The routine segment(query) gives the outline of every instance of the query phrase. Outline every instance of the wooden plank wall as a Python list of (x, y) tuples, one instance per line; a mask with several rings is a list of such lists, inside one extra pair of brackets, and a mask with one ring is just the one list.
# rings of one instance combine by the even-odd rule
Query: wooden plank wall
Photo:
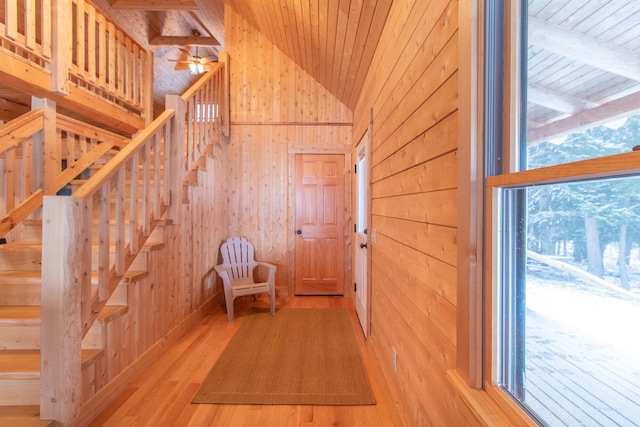
[(231, 89), (231, 136), (228, 151), (228, 211), (229, 236), (244, 236), (255, 244), (257, 260), (267, 261), (277, 265), (276, 286), (279, 295), (287, 295), (293, 291), (294, 195), (294, 168), (295, 152), (341, 149), (350, 151), (353, 113), (270, 42), (227, 4), (225, 15), (226, 49), (230, 57)]
[[(466, 425), (475, 418), (459, 398), (458, 391), (446, 374), (456, 367), (457, 232), (458, 64), (458, 2), (454, 0), (414, 1), (393, 2), (382, 37), (354, 112), (354, 135), (361, 135), (369, 124), (370, 111), (373, 107), (372, 227), (378, 236), (372, 250), (372, 327), (370, 344), (373, 348), (408, 425)], [(393, 370), (392, 359), (393, 348), (398, 354), (397, 373)]]

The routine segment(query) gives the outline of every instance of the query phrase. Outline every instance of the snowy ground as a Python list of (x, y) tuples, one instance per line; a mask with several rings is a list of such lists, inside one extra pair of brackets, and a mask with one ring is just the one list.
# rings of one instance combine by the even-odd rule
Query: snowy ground
[(611, 346), (612, 350), (625, 353), (627, 357), (634, 359), (640, 366), (640, 296), (636, 299), (622, 296), (616, 293), (594, 285), (587, 284), (537, 278), (528, 275), (527, 286), (527, 308), (536, 312), (579, 332), (604, 345)]
[[(527, 393), (528, 405), (550, 426), (636, 426), (640, 425), (640, 335), (640, 297), (623, 296), (606, 288), (571, 280), (566, 274), (557, 274), (545, 269), (544, 274), (540, 271), (527, 275), (527, 347), (527, 371), (528, 381), (526, 387), (531, 388)], [(550, 379), (545, 386), (549, 389), (535, 389), (541, 385), (540, 372), (545, 372)]]

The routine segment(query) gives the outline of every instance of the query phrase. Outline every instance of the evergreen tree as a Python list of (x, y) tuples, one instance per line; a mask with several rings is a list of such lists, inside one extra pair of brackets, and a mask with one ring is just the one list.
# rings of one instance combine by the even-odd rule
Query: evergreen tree
[[(622, 287), (629, 288), (626, 267), (631, 249), (640, 236), (640, 178), (631, 179), (597, 180), (564, 185), (547, 185), (528, 189), (528, 247), (540, 253), (554, 255), (557, 242), (572, 241), (574, 248), (574, 258), (577, 262), (588, 259), (588, 271), (599, 277), (603, 277), (603, 251), (609, 243), (616, 243), (620, 252), (618, 265)], [(640, 144), (640, 116), (635, 116), (626, 120), (624, 125), (615, 130), (604, 126), (598, 126), (583, 132), (570, 134), (562, 143), (545, 142), (531, 146), (528, 151), (528, 168), (530, 169), (613, 155), (630, 151), (635, 146)]]

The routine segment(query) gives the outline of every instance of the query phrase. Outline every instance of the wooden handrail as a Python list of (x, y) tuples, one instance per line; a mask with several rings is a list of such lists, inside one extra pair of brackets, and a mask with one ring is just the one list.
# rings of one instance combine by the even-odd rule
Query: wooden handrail
[(129, 138), (114, 133), (71, 117), (62, 114), (58, 114), (57, 119), (57, 124), (58, 128), (81, 135), (86, 137), (95, 139), (110, 143), (114, 146), (121, 147), (127, 144), (130, 140)]
[(43, 111), (41, 109), (28, 112), (9, 122), (0, 128), (0, 156), (8, 149), (15, 146), (22, 140), (33, 135), (44, 128), (42, 119), (43, 115)]
[(44, 115), (42, 109), (28, 112), (4, 125), (0, 130), (0, 159), (5, 160), (6, 170), (3, 179), (0, 183), (0, 192), (3, 196), (0, 200), (0, 237), (4, 236), (18, 225), (41, 205), (43, 190), (40, 177), (33, 169), (33, 157), (40, 158), (39, 154), (44, 153), (43, 145), (38, 143), (37, 135), (42, 135), (44, 127)]
[(139, 133), (129, 144), (117, 154), (114, 157), (105, 167), (100, 170), (83, 185), (79, 189), (74, 192), (74, 196), (80, 198), (87, 199), (94, 196), (105, 183), (112, 179), (125, 162), (129, 161), (135, 153), (139, 151), (147, 142), (148, 138), (158, 131), (168, 120), (174, 116), (174, 110), (165, 110), (162, 114), (155, 119), (152, 124)]
[(79, 121), (61, 114), (53, 114), (57, 136), (53, 135), (48, 138), (55, 138), (58, 143), (75, 145), (79, 143), (75, 138), (82, 138), (83, 151), (72, 149), (73, 157), (66, 157), (67, 167), (63, 169), (59, 157), (45, 156), (44, 136), (45, 118), (43, 109), (30, 111), (0, 127), (0, 157), (10, 164), (9, 173), (1, 183), (0, 194), (4, 194), (4, 206), (0, 206), (0, 237), (4, 236), (21, 222), (41, 207), (46, 176), (50, 177), (48, 184), (53, 194), (68, 184), (77, 176), (114, 147), (123, 147), (128, 142), (127, 138)]
[(7, 213), (7, 214), (4, 218), (0, 219), (0, 236), (4, 236), (30, 215), (42, 205), (43, 197), (43, 190), (39, 189), (28, 197), (19, 205)]
[(192, 86), (180, 96), (183, 101), (187, 101), (199, 90), (203, 87), (212, 76), (216, 74), (225, 67), (225, 64), (220, 62), (216, 63), (212, 63), (210, 70), (203, 76)]

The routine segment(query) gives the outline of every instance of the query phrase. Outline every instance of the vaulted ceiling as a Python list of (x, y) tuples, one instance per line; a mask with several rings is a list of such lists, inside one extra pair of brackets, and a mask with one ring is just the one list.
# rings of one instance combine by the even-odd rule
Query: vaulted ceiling
[[(133, 37), (144, 47), (154, 51), (156, 110), (160, 108), (166, 93), (174, 93), (187, 88), (195, 79), (186, 71), (175, 71), (173, 59), (179, 59), (181, 52), (177, 49), (189, 43), (189, 38), (195, 29), (203, 36), (212, 37), (219, 42), (213, 49), (224, 49), (224, 7), (232, 7), (268, 39), (347, 106), (353, 109), (370, 65), (393, 0), (225, 0), (167, 0), (155, 2), (140, 0), (93, 0), (95, 4), (103, 10), (125, 31)], [(201, 47), (200, 55), (204, 56), (215, 53)], [(164, 44), (160, 45), (153, 43), (161, 37)]]
[(348, 107), (353, 110), (361, 90), (390, 9), (393, 0), (336, 0), (332, 1), (314, 0), (227, 0), (227, 5), (233, 8), (262, 33), (282, 51)]
[[(349, 108), (354, 108), (390, 10), (393, 0), (169, 0), (151, 2), (144, 0), (94, 0), (98, 5), (109, 12), (122, 28), (155, 53), (156, 80), (155, 86), (158, 103), (163, 102), (164, 93), (184, 91), (195, 79), (186, 71), (176, 71), (170, 59), (180, 57), (179, 45), (150, 45), (149, 41), (159, 36), (190, 36), (194, 28), (202, 34), (217, 39), (220, 49), (224, 49), (224, 8), (230, 6)], [(569, 132), (640, 112), (640, 2), (624, 0), (566, 0), (560, 1), (528, 0), (528, 101), (527, 114), (530, 144), (564, 135)], [(414, 2), (406, 1), (407, 14)]]

